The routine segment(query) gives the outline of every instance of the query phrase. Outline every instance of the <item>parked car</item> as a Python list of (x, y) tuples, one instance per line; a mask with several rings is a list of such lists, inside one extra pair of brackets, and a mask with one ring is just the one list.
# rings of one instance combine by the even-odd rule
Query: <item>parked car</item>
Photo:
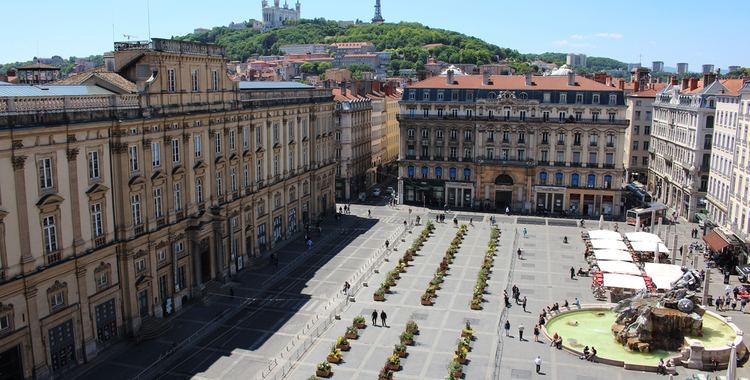
[(380, 188), (374, 188), (372, 191), (372, 195), (375, 197), (379, 197), (381, 195), (381, 191)]
[(395, 191), (393, 187), (387, 187), (386, 190), (386, 194), (391, 195), (392, 195), (396, 192)]
[(367, 196), (368, 195), (364, 192), (360, 192), (362, 193), (359, 193), (358, 198), (360, 202), (364, 202), (366, 200)]

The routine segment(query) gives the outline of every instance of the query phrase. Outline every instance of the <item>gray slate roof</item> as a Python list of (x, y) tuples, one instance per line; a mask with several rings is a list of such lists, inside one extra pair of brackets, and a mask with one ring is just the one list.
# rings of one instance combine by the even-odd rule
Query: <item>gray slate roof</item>
[(264, 90), (287, 89), (312, 89), (315, 87), (296, 82), (284, 82), (262, 81), (240, 81), (239, 86), (240, 90)]
[(80, 96), (103, 95), (114, 95), (114, 93), (97, 86), (73, 85), (33, 85), (12, 85), (8, 86), (0, 86), (0, 97), (32, 97), (55, 96)]

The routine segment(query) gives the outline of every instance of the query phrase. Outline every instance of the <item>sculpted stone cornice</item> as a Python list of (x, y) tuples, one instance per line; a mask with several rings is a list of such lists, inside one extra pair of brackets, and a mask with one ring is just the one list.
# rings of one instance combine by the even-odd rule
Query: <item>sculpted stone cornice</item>
[(114, 142), (113, 141), (110, 145), (112, 153), (121, 154), (127, 152), (128, 146), (126, 143)]
[(67, 153), (66, 151), (68, 161), (74, 161), (76, 160), (79, 153), (79, 148), (70, 148), (72, 149), (67, 149)]
[(21, 170), (24, 168), (27, 157), (27, 156), (20, 155), (22, 156), (14, 156), (16, 155), (12, 156), (12, 165), (14, 170)]

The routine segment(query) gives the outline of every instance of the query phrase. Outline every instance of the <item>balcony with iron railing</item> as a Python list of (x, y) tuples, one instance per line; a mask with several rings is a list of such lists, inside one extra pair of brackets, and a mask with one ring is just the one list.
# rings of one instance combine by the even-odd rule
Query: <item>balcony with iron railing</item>
[(520, 160), (514, 159), (490, 158), (484, 156), (480, 156), (475, 159), (478, 164), (488, 164), (505, 166), (522, 167), (532, 167), (537, 166), (537, 162), (532, 159)]
[(546, 119), (543, 117), (504, 117), (492, 117), (485, 115), (480, 116), (474, 115), (468, 117), (464, 115), (458, 116), (445, 115), (441, 116), (431, 114), (427, 116), (414, 114), (400, 113), (396, 115), (398, 121), (417, 121), (421, 120), (430, 121), (444, 120), (448, 121), (452, 120), (463, 121), (482, 121), (505, 122), (536, 123), (571, 124), (616, 125), (628, 126), (629, 121), (625, 119), (616, 119), (612, 121), (601, 119), (595, 121), (591, 120), (581, 120), (576, 122), (572, 122), (566, 119), (562, 121), (555, 119)]

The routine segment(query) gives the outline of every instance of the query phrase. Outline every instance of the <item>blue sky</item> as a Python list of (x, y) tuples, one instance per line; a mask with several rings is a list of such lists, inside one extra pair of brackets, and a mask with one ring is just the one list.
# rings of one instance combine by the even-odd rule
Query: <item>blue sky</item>
[[(709, 8), (706, 3), (692, 0), (671, 1), (633, 0), (612, 5), (610, 1), (540, 0), (535, 1), (477, 0), (381, 0), (386, 21), (417, 21), (429, 26), (454, 30), (481, 38), (503, 47), (513, 48), (525, 53), (551, 51), (584, 53), (593, 56), (606, 56), (629, 62), (642, 62), (649, 65), (652, 60), (663, 60), (666, 66), (675, 66), (675, 62), (688, 62), (692, 71), (698, 71), (701, 64), (710, 62), (725, 69), (728, 65), (750, 66), (750, 49), (740, 41), (746, 41), (746, 3), (739, 1), (712, 1)], [(29, 7), (19, 6), (4, 14), (0, 29), (3, 40), (0, 44), (0, 62), (27, 60), (35, 56), (83, 56), (111, 50), (113, 40), (125, 40), (124, 34), (134, 35), (141, 39), (148, 37), (147, 0), (79, 0), (73, 1), (39, 0)], [(210, 27), (251, 18), (261, 19), (261, 0), (150, 0), (151, 37), (167, 37), (189, 33), (196, 27)], [(372, 17), (374, 0), (302, 0), (302, 13), (305, 18), (324, 17), (328, 19), (350, 20), (359, 19), (368, 20)]]

